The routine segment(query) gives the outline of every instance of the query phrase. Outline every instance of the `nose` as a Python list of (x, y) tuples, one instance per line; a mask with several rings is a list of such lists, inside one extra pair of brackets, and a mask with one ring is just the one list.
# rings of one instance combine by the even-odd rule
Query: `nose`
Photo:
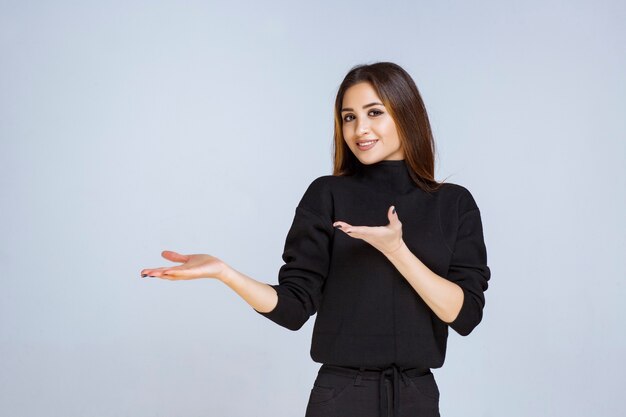
[(359, 135), (363, 135), (370, 131), (369, 130), (369, 125), (367, 120), (363, 120), (359, 122), (357, 126), (357, 132)]

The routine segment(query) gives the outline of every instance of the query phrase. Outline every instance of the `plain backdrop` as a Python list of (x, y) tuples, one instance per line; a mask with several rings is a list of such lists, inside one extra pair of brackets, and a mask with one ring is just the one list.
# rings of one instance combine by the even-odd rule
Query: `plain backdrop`
[(482, 323), (466, 338), (451, 330), (445, 366), (433, 370), (441, 392), (440, 408), (443, 417), (616, 416), (623, 414), (625, 377), (626, 163), (626, 5), (620, 1), (350, 1), (340, 2), (246, 1), (123, 1), (0, 1), (0, 415), (16, 417), (38, 416), (157, 417), (236, 416), (302, 417), (319, 366), (309, 356), (314, 315), (298, 333), (286, 330), (260, 315), (225, 285), (214, 279), (175, 282), (140, 278), (140, 269), (174, 265), (160, 257), (161, 250), (212, 254), (259, 281), (276, 284), (284, 241), (299, 199), (314, 178), (332, 173), (332, 105), (341, 80), (353, 65), (391, 60), (412, 75), (427, 106), (437, 146), (436, 177), (468, 187), (480, 206), (491, 276)]

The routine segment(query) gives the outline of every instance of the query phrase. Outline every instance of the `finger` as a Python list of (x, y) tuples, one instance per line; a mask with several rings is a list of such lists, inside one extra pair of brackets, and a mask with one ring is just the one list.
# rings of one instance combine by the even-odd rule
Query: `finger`
[(141, 272), (142, 277), (148, 276), (149, 277), (159, 277), (162, 275), (163, 271), (170, 269), (170, 267), (163, 267), (159, 268), (144, 269)]
[(182, 269), (172, 268), (163, 272), (162, 277), (166, 279), (175, 280), (190, 280), (198, 277), (195, 272), (189, 269)]
[(401, 223), (399, 219), (398, 212), (394, 204), (389, 208), (388, 213), (389, 225), (390, 227), (395, 229), (396, 228), (401, 227)]
[(168, 279), (174, 280), (179, 279), (184, 279), (185, 277), (184, 272), (180, 270), (170, 269), (163, 271), (162, 276), (163, 278)]
[(393, 205), (389, 207), (387, 211), (387, 216), (389, 221), (388, 225), (389, 224), (393, 223), (395, 215), (394, 211), (394, 207)]
[(372, 228), (373, 227), (365, 226), (348, 226), (350, 227), (342, 228), (342, 230), (343, 230), (352, 237), (358, 238), (362, 238), (367, 236)]
[(341, 230), (345, 231), (350, 229), (351, 225), (345, 222), (339, 221), (337, 221), (333, 223), (333, 227), (338, 228)]
[(180, 272), (182, 271), (174, 271), (167, 269), (166, 270), (160, 271), (159, 271), (158, 275), (153, 275), (154, 278), (156, 278), (168, 280), (172, 281), (177, 280), (188, 279)]
[(185, 255), (172, 251), (165, 250), (161, 252), (162, 257), (163, 257), (174, 262), (179, 262), (183, 263), (188, 261), (189, 257)]
[(393, 205), (389, 207), (388, 212), (388, 217), (391, 223), (392, 222), (398, 219), (398, 214), (395, 205)]
[(189, 271), (186, 267), (182, 266), (178, 267), (173, 267), (163, 271), (162, 274), (166, 277), (174, 277), (179, 278), (186, 277), (189, 275)]

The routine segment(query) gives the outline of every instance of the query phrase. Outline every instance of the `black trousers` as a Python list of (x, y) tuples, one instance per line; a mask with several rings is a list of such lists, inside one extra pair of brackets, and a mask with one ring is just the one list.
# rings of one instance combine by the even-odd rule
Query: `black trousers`
[(414, 368), (401, 370), (395, 365), (385, 369), (377, 369), (355, 368), (323, 364), (320, 368), (309, 397), (305, 417), (440, 417), (439, 408), (439, 390), (433, 374), (430, 369), (420, 369)]

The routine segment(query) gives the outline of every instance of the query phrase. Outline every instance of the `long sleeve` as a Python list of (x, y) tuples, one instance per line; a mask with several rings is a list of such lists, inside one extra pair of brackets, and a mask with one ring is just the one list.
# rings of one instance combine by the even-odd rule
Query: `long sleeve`
[(456, 319), (448, 325), (462, 336), (466, 336), (481, 322), (485, 303), (484, 293), (487, 289), (491, 273), (490, 269), (487, 265), (487, 254), (484, 239), (480, 211), (469, 191), (465, 190), (460, 199), (459, 206), (459, 216), (457, 236), (448, 273), (447, 278), (460, 286), (463, 290), (464, 300)]
[(320, 304), (325, 280), (329, 270), (332, 236), (335, 230), (332, 226), (332, 203), (331, 196), (325, 185), (325, 177), (320, 177), (311, 183), (295, 210), (295, 215), (286, 239), (282, 258), (284, 262), (278, 273), (278, 285), (271, 285), (276, 291), (278, 295), (278, 302), (275, 308), (269, 312), (257, 312), (284, 327), (294, 331), (300, 329), (309, 318), (317, 312)]

